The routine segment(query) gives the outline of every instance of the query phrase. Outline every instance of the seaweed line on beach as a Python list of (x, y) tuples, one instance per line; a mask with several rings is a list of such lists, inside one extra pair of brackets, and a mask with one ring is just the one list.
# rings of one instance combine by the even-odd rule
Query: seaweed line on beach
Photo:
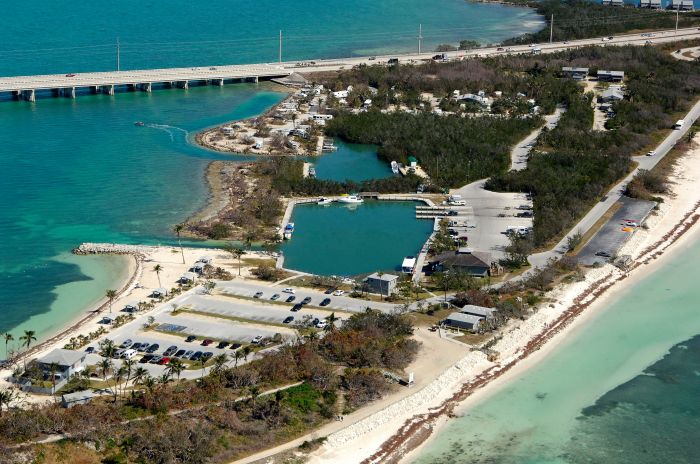
[(407, 420), (398, 432), (385, 441), (375, 453), (361, 462), (365, 464), (381, 462), (390, 463), (397, 462), (409, 452), (415, 449), (429, 438), (438, 419), (442, 417), (454, 417), (454, 410), (459, 404), (478, 390), (507, 372), (521, 361), (540, 349), (550, 340), (573, 322), (575, 318), (618, 282), (626, 279), (631, 271), (656, 259), (700, 220), (700, 214), (696, 213), (700, 206), (700, 200), (675, 226), (657, 241), (643, 250), (628, 271), (615, 277), (610, 274), (599, 280), (594, 282), (576, 297), (573, 305), (526, 344), (519, 356), (502, 366), (494, 366), (487, 369), (465, 384), (439, 406), (425, 414), (417, 415)]

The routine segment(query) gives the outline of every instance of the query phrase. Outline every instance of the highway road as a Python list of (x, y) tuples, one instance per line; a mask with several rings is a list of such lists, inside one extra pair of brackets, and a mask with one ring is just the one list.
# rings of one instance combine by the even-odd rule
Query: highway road
[[(307, 72), (330, 71), (350, 68), (357, 65), (386, 64), (390, 58), (397, 58), (400, 62), (407, 63), (431, 59), (435, 52), (427, 52), (419, 54), (411, 54), (319, 60), (307, 60), (300, 62), (290, 62), (234, 65), (216, 65), (187, 68), (179, 68), (80, 73), (26, 76), (0, 77), (0, 92), (115, 85), (204, 80), (257, 78), (268, 77), (283, 77), (295, 72)], [(584, 39), (523, 46), (481, 48), (471, 50), (448, 52), (447, 56), (450, 61), (461, 60), (468, 57), (481, 57), (505, 54), (532, 53), (536, 49), (543, 53), (551, 53), (591, 45), (604, 46), (643, 45), (648, 41), (660, 43), (700, 38), (700, 30), (696, 28), (683, 28), (676, 32), (672, 30), (661, 30), (648, 32), (644, 37), (640, 34), (622, 34), (605, 41), (601, 38)]]

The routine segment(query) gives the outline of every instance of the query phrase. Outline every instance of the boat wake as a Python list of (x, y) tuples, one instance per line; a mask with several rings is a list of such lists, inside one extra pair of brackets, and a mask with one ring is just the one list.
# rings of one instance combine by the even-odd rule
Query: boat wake
[(176, 134), (184, 136), (185, 141), (190, 133), (186, 130), (175, 126), (173, 126), (162, 124), (154, 124), (150, 123), (145, 126), (151, 128), (152, 128), (164, 131), (169, 134), (171, 141), (175, 141)]

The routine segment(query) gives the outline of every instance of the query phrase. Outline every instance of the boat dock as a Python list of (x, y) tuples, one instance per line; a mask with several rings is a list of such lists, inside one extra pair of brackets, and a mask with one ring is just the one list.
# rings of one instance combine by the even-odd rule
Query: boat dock
[(472, 208), (464, 206), (451, 206), (447, 205), (443, 206), (420, 206), (416, 206), (416, 219), (437, 219), (450, 216), (450, 212), (455, 212), (460, 215), (470, 212)]

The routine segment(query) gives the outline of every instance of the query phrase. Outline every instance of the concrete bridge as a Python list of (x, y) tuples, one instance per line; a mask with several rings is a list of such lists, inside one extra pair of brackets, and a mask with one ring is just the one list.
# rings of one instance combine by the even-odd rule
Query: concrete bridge
[(142, 70), (50, 75), (20, 76), (0, 78), (0, 93), (11, 93), (14, 98), (35, 101), (37, 92), (47, 91), (50, 95), (74, 98), (81, 88), (91, 93), (105, 93), (113, 96), (116, 87), (121, 86), (131, 90), (151, 92), (154, 84), (187, 89), (191, 82), (202, 82), (213, 85), (223, 85), (228, 82), (257, 82), (261, 78), (271, 78), (288, 76), (292, 71), (285, 69), (281, 66), (261, 64), (246, 65)]

